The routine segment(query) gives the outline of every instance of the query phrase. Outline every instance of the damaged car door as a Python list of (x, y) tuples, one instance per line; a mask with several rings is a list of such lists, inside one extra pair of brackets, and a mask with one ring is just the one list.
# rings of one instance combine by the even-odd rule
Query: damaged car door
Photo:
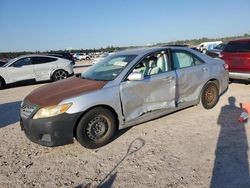
[(34, 66), (35, 77), (36, 81), (38, 81), (49, 80), (51, 76), (51, 72), (57, 68), (57, 64), (56, 63), (57, 59), (53, 57), (48, 57), (34, 56), (36, 57), (32, 57), (32, 63)]
[(176, 99), (178, 105), (184, 105), (191, 104), (195, 101), (200, 99), (199, 98), (202, 88), (205, 84), (207, 81), (209, 77), (209, 68), (208, 64), (204, 63), (201, 59), (197, 57), (193, 54), (187, 51), (183, 50), (173, 50), (172, 52), (173, 64), (175, 71), (176, 69), (177, 79), (177, 95)]
[(130, 72), (129, 76), (121, 83), (120, 87), (120, 91), (121, 101), (126, 122), (128, 122), (154, 111), (164, 109), (175, 108), (176, 86), (176, 76), (175, 72), (170, 69), (169, 59), (169, 55), (167, 51), (160, 51), (148, 56), (136, 64), (134, 68)]

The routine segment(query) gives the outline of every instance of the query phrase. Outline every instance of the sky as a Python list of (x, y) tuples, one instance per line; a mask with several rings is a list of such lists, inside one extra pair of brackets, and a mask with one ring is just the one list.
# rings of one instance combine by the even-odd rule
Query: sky
[(57, 50), (70, 48), (77, 49), (82, 49), (97, 48), (111, 46), (120, 46), (143, 45), (187, 39), (192, 39), (204, 37), (218, 37), (240, 35), (246, 33), (250, 33), (250, 0), (0, 0), (0, 52), (15, 51), (36, 51)]

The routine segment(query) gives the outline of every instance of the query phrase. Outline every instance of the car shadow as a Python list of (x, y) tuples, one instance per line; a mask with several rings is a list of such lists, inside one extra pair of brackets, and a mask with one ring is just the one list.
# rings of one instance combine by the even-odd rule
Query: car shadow
[[(34, 79), (29, 80), (21, 81), (5, 85), (4, 89), (7, 89), (16, 87), (20, 87), (32, 85), (36, 85), (43, 84), (52, 83), (54, 82), (50, 80), (44, 81), (37, 81)], [(77, 75), (80, 77), (80, 72), (79, 75), (77, 74), (71, 76), (67, 77), (70, 78), (74, 76), (78, 76)]]
[(232, 83), (236, 83), (248, 85), (250, 84), (250, 80), (244, 80), (234, 79), (230, 79), (230, 85)]
[(19, 116), (21, 101), (15, 101), (17, 102), (13, 102), (2, 104), (0, 104), (0, 128), (2, 128), (11, 124), (15, 123), (19, 121)]
[(4, 89), (6, 89), (20, 87), (31, 85), (36, 85), (50, 83), (53, 81), (45, 81), (37, 82), (34, 80), (25, 80), (27, 81), (22, 81), (10, 84), (7, 84)]
[(236, 101), (235, 97), (228, 97), (229, 104), (222, 107), (221, 111), (218, 118), (218, 125), (220, 126), (220, 130), (215, 153), (215, 158), (212, 177), (210, 185), (210, 188), (219, 188), (242, 187), (250, 187), (249, 167), (248, 158), (248, 149), (249, 149), (245, 127), (245, 123), (238, 122), (238, 119), (242, 111), (243, 110), (235, 105)]
[(111, 141), (112, 142), (117, 139), (131, 129), (133, 127), (127, 127), (129, 128), (125, 128), (117, 131), (117, 132), (114, 136)]

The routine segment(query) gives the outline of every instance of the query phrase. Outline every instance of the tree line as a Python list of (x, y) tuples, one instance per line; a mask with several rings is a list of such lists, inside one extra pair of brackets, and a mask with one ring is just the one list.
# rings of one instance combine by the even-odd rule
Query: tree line
[[(144, 46), (133, 46), (121, 47), (109, 46), (105, 48), (82, 49), (64, 50), (60, 50), (42, 51), (44, 52), (36, 51), (32, 51), (12, 52), (4, 52), (0, 53), (0, 59), (9, 59), (17, 57), (21, 55), (32, 54), (40, 54), (57, 53), (61, 53), (66, 52), (75, 53), (79, 52), (82, 53), (86, 53), (107, 52), (111, 52), (118, 51), (130, 48), (142, 47)], [(233, 36), (218, 38), (208, 38), (204, 37), (199, 39), (183, 40), (180, 40), (163, 43), (159, 43), (149, 46), (154, 46), (173, 45), (185, 45), (194, 46), (198, 45), (203, 42), (214, 41), (220, 41), (224, 42), (239, 38), (248, 37), (250, 37), (250, 34), (247, 34), (246, 32), (246, 34), (238, 36)]]

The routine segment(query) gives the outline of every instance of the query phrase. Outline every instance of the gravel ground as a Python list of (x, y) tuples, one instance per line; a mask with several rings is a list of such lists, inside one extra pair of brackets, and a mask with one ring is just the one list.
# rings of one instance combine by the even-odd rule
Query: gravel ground
[[(239, 102), (250, 102), (250, 86), (242, 83), (231, 83), (227, 93), (222, 96), (217, 106), (211, 110), (205, 110), (199, 105), (175, 113), (131, 128), (121, 132), (113, 142), (101, 148), (94, 150), (85, 149), (79, 143), (52, 148), (44, 147), (33, 143), (28, 140), (20, 129), (18, 113), (21, 101), (30, 92), (43, 84), (9, 88), (0, 91), (0, 187), (95, 187), (102, 181), (102, 187), (186, 187), (194, 188), (199, 187), (250, 187), (248, 146), (250, 141), (247, 137), (250, 132), (250, 123), (238, 123), (237, 119), (241, 111), (239, 107)], [(136, 139), (134, 144), (141, 145), (131, 149), (139, 148), (133, 154), (126, 155), (129, 146)], [(232, 102), (230, 106), (228, 99)], [(237, 102), (233, 104), (235, 98)]]

